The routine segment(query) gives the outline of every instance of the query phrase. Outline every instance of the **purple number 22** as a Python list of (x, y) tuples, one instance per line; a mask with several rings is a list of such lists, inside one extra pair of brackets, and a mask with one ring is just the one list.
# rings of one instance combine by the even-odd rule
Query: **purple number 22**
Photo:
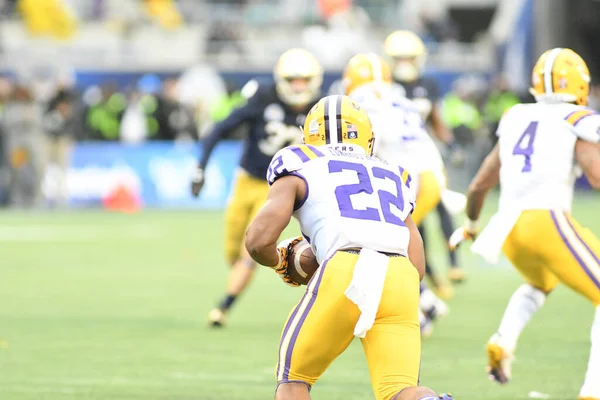
[[(533, 147), (536, 135), (538, 125), (538, 121), (532, 121), (525, 130), (519, 139), (515, 146), (513, 150), (513, 155), (521, 155), (525, 156), (525, 163), (521, 172), (530, 172), (532, 168), (531, 161), (531, 156), (534, 151)], [(523, 145), (526, 140), (526, 146)]]
[[(338, 160), (331, 160), (328, 164), (330, 174), (345, 171), (355, 171), (359, 181), (357, 184), (351, 184), (338, 186), (335, 190), (336, 197), (340, 211), (342, 216), (348, 218), (377, 221), (381, 221), (378, 208), (368, 207), (363, 210), (358, 210), (352, 207), (351, 196), (361, 193), (370, 194), (374, 193), (373, 187), (366, 167), (362, 164)], [(401, 178), (389, 170), (373, 166), (372, 170), (374, 178), (385, 179), (389, 179), (395, 182), (398, 195), (379, 189), (377, 193), (380, 201), (381, 209), (385, 221), (396, 225), (405, 226), (404, 222), (398, 217), (391, 212), (391, 205), (396, 206), (400, 210), (404, 210), (404, 200), (402, 195)]]

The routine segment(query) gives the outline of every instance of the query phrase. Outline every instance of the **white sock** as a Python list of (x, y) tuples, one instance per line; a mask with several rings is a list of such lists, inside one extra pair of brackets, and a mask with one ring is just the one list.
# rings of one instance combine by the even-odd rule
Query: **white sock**
[(518, 288), (511, 298), (503, 316), (498, 332), (500, 343), (498, 344), (509, 350), (514, 351), (519, 337), (521, 333), (533, 315), (543, 306), (546, 296), (543, 292), (535, 288), (528, 284), (524, 284)]
[(596, 309), (595, 317), (591, 331), (591, 348), (587, 372), (583, 386), (580, 393), (580, 397), (591, 397), (600, 399), (600, 319), (600, 305)]

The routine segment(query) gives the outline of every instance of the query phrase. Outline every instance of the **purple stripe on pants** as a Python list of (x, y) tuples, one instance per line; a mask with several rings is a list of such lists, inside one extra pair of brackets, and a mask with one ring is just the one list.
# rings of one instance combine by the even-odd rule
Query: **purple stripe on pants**
[[(312, 279), (317, 279), (315, 286), (312, 293), (312, 296), (293, 333), (287, 351), (285, 361), (283, 376), (283, 381), (287, 381), (289, 377), (289, 372), (291, 364), (291, 359), (293, 352), (294, 346), (302, 326), (316, 299), (318, 291), (328, 260), (326, 260), (321, 266), (318, 275)], [(308, 289), (305, 295), (308, 293)]]
[(571, 223), (567, 215), (565, 213), (565, 217), (569, 226), (573, 231), (578, 239), (598, 264), (600, 267), (600, 260), (597, 256), (587, 244), (580, 236), (576, 229), (574, 227)]
[[(304, 300), (307, 295), (308, 291), (305, 291), (305, 293), (293, 311), (288, 320), (283, 332), (280, 340), (280, 344), (278, 354), (280, 354), (283, 341), (287, 334), (290, 326), (292, 322), (295, 318), (300, 306)], [(281, 365), (279, 361), (278, 363), (276, 376), (279, 376)]]
[(571, 253), (577, 261), (584, 271), (596, 286), (600, 289), (600, 283), (591, 272), (572, 246), (571, 245), (561, 229), (556, 218), (554, 211), (551, 211), (551, 216), (555, 226), (559, 233), (563, 241)]

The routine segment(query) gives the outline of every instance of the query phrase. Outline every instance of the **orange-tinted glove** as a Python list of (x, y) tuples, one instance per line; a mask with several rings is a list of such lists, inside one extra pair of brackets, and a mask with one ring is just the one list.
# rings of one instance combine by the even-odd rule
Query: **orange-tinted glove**
[(304, 237), (300, 236), (281, 241), (277, 246), (277, 250), (279, 254), (279, 261), (277, 265), (269, 267), (269, 268), (273, 269), (286, 284), (293, 287), (297, 287), (301, 285), (296, 282), (289, 276), (287, 272), (288, 266), (288, 256), (295, 245), (302, 241)]

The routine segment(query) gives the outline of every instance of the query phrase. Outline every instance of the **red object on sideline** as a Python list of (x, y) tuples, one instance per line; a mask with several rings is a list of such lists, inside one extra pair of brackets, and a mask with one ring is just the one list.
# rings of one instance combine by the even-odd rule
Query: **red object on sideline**
[(103, 207), (108, 210), (126, 213), (133, 213), (138, 212), (141, 208), (141, 201), (139, 195), (125, 185), (119, 185), (112, 190), (102, 201)]

